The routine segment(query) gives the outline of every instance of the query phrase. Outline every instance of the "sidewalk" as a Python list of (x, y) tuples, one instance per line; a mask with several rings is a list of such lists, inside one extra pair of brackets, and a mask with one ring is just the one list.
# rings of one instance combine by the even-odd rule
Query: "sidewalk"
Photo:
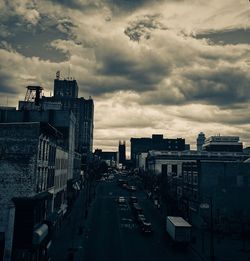
[[(215, 260), (222, 261), (237, 261), (235, 260), (244, 261), (250, 261), (250, 244), (249, 240), (244, 242), (238, 238), (234, 238), (217, 234), (214, 234), (214, 250)], [(204, 260), (210, 260), (210, 231), (203, 231), (200, 229), (193, 228), (192, 234), (195, 238), (195, 242), (192, 242), (191, 246), (195, 252), (204, 257)]]
[(83, 235), (83, 231), (80, 231), (81, 227), (84, 229), (85, 220), (84, 217), (85, 210), (84, 207), (84, 191), (82, 190), (79, 195), (75, 202), (71, 212), (65, 219), (62, 224), (61, 229), (53, 236), (52, 240), (51, 251), (50, 250), (51, 256), (51, 260), (56, 261), (58, 260), (63, 261), (70, 260), (68, 258), (70, 249), (74, 249), (76, 252), (79, 248), (83, 248), (80, 244), (82, 240), (80, 239)]

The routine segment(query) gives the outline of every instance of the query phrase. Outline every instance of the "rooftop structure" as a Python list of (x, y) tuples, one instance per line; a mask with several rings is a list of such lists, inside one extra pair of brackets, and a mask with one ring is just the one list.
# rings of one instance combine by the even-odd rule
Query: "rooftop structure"
[(243, 148), (243, 145), (241, 141), (240, 143), (240, 138), (237, 136), (211, 136), (205, 140), (203, 147), (204, 150), (208, 151), (235, 152), (242, 152)]

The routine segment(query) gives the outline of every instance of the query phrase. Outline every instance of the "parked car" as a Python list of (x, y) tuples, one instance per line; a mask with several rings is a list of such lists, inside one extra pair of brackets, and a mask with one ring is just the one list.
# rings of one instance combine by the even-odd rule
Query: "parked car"
[(133, 203), (132, 206), (132, 210), (134, 215), (143, 214), (143, 210), (142, 209), (139, 205), (138, 203)]
[(147, 221), (146, 220), (146, 219), (144, 215), (142, 214), (138, 214), (136, 217), (136, 221), (140, 224)]
[(126, 188), (130, 191), (136, 191), (136, 187), (134, 186), (129, 186)]
[(124, 184), (127, 184), (127, 181), (123, 179), (118, 179), (118, 185), (122, 187), (123, 187)]
[(134, 196), (131, 196), (129, 199), (129, 203), (131, 204), (136, 203), (138, 203), (138, 198)]
[(153, 232), (151, 223), (143, 221), (144, 222), (140, 223), (140, 229), (142, 233), (147, 234), (152, 234), (152, 232)]

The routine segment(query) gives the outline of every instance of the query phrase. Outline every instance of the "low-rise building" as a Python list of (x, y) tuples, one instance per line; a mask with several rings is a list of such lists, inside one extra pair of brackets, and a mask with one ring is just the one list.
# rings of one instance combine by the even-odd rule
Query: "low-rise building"
[(217, 229), (228, 231), (233, 230), (237, 225), (240, 230), (241, 228), (241, 224), (250, 219), (250, 208), (248, 203), (250, 199), (250, 162), (239, 162), (198, 160), (194, 162), (187, 162), (183, 163), (183, 173), (178, 177), (177, 186), (180, 192), (178, 196), (178, 206), (181, 210), (182, 214), (188, 218), (190, 222), (196, 225), (201, 226), (211, 221), (211, 208), (212, 206), (214, 226)]
[(243, 145), (238, 136), (211, 136), (205, 140), (205, 142), (202, 147), (204, 151), (205, 150), (207, 151), (228, 152), (242, 152), (243, 150)]

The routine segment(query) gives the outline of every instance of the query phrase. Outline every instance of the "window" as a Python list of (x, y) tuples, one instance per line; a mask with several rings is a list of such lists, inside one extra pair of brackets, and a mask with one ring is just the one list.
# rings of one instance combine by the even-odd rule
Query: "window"
[(193, 176), (193, 184), (196, 185), (198, 184), (198, 177), (195, 173)]

